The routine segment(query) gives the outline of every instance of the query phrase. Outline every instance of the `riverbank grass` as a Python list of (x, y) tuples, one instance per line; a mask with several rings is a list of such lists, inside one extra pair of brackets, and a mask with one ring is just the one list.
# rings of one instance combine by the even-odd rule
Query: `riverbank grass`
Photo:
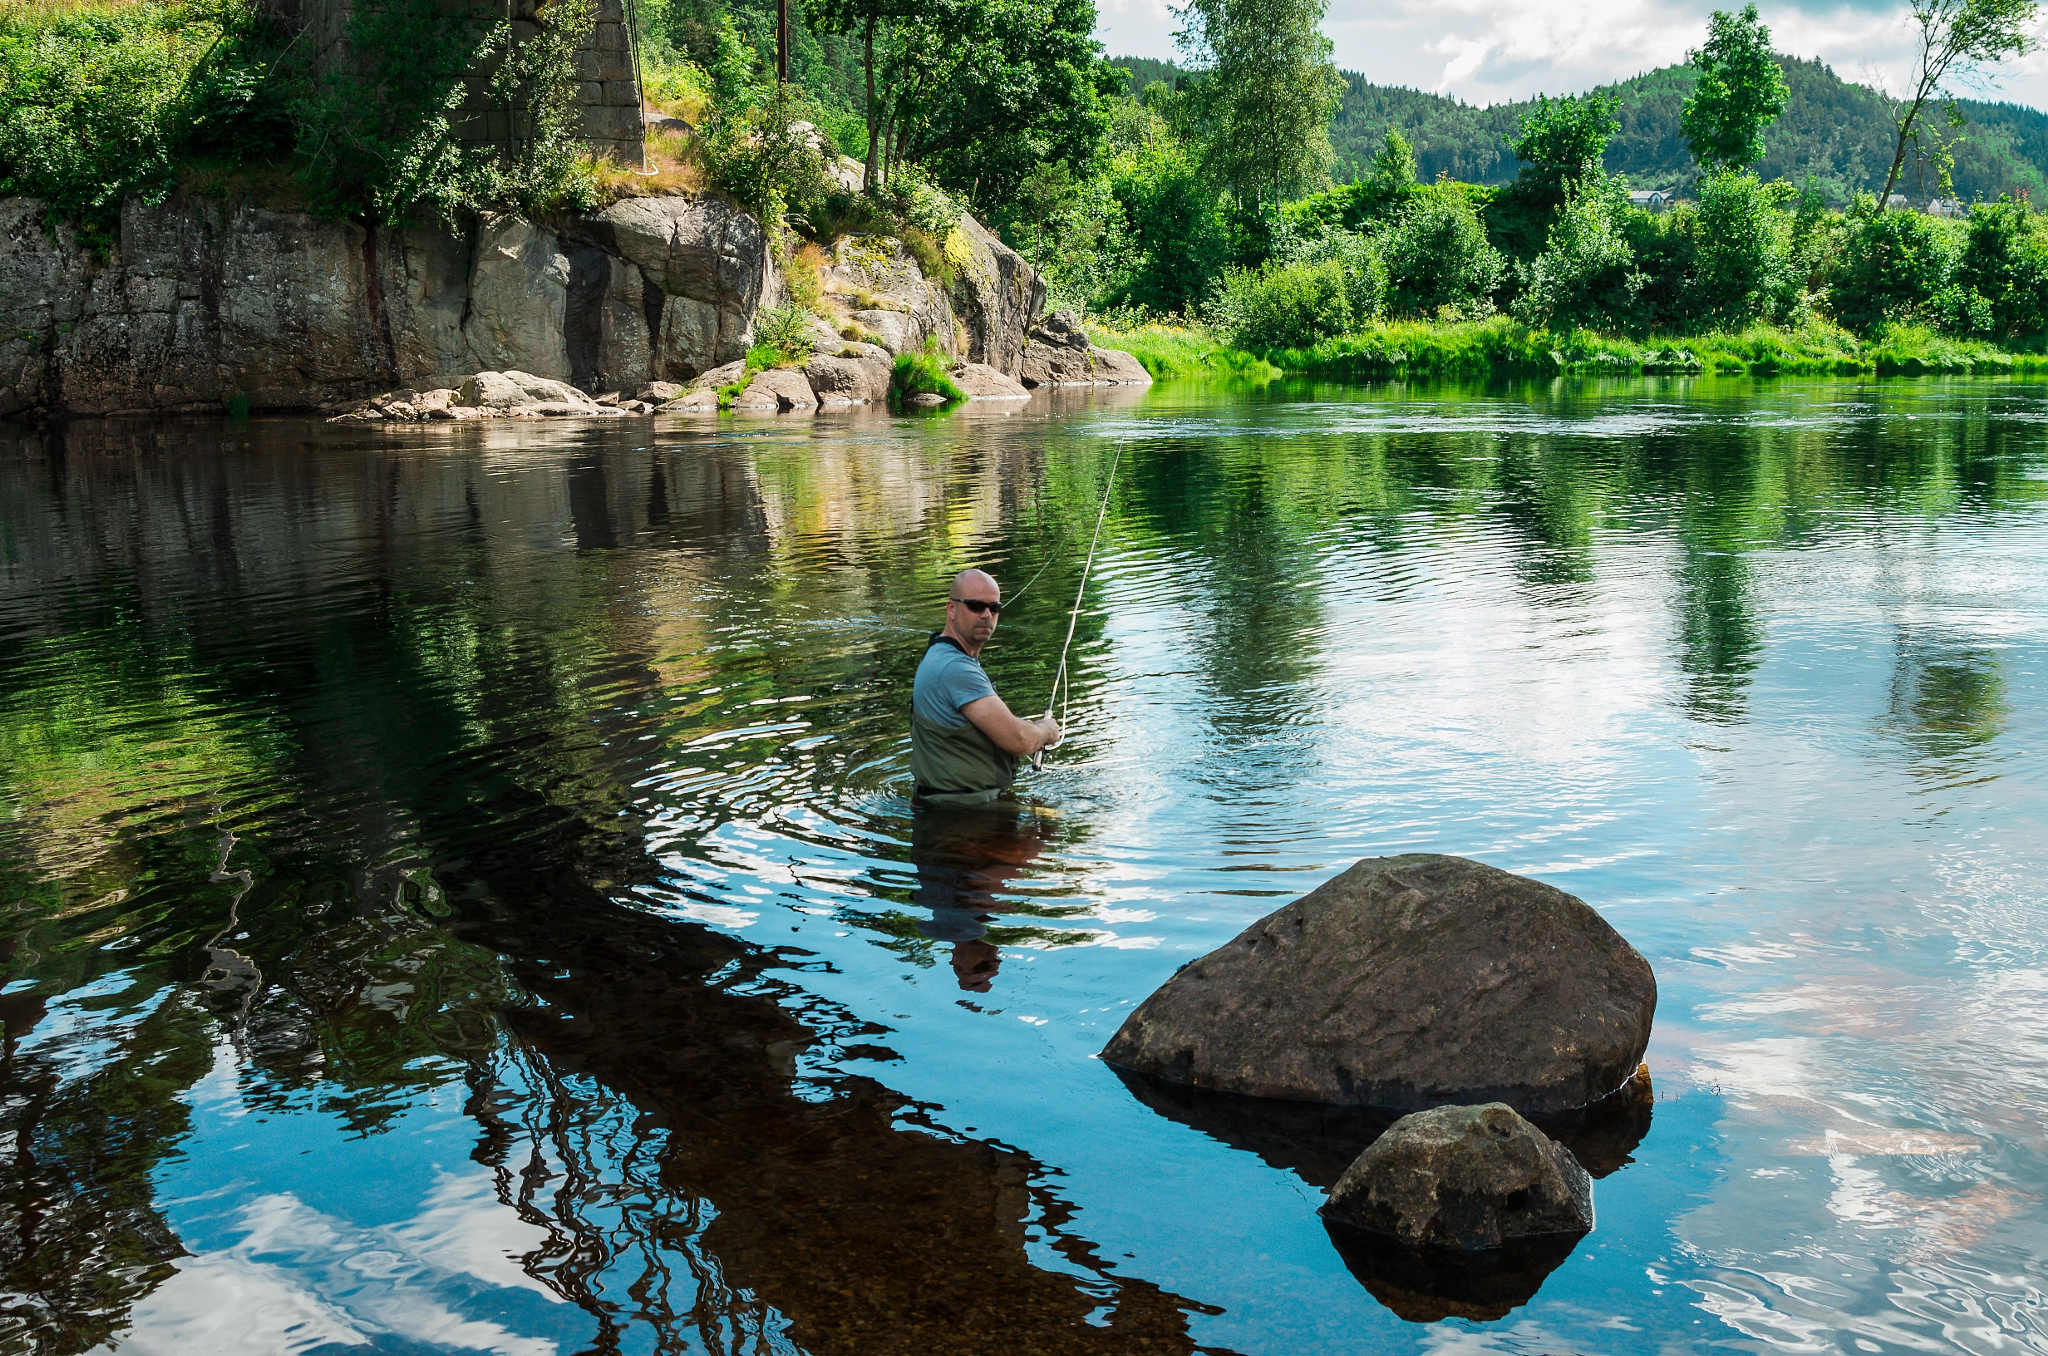
[(1089, 326), (1095, 344), (1130, 351), (1156, 379), (1202, 375), (1392, 377), (1481, 377), (1495, 374), (1882, 375), (2048, 373), (2048, 353), (2005, 350), (1984, 341), (1953, 338), (1914, 326), (1889, 326), (1867, 340), (1821, 322), (1793, 330), (1761, 325), (1740, 330), (1638, 339), (1583, 331), (1561, 334), (1535, 329), (1500, 316), (1469, 322), (1389, 321), (1309, 346), (1254, 353), (1231, 349), (1205, 328), (1154, 323), (1125, 329)]

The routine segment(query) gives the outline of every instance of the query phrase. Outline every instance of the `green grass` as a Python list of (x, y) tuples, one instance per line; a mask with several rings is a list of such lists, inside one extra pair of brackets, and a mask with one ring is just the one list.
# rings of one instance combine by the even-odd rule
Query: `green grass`
[(948, 375), (944, 358), (937, 352), (935, 344), (928, 341), (925, 351), (916, 353), (906, 352), (898, 355), (893, 366), (891, 385), (892, 395), (899, 401), (920, 394), (937, 394), (952, 402), (964, 400), (964, 394)]
[(1918, 327), (1895, 326), (1864, 340), (1832, 325), (1814, 324), (1794, 330), (1758, 325), (1740, 331), (1634, 338), (1582, 331), (1566, 334), (1531, 329), (1500, 316), (1473, 322), (1387, 321), (1301, 349), (1279, 349), (1257, 355), (1229, 349), (1204, 329), (1151, 324), (1129, 330), (1091, 329), (1096, 344), (1131, 351), (1156, 379), (1227, 373), (1251, 376), (1290, 374), (1362, 377), (1474, 377), (1501, 374), (1853, 375), (1992, 374), (2048, 372), (2048, 354), (2007, 351), (1987, 342), (1943, 336)]
[(1282, 376), (1281, 370), (1257, 355), (1227, 347), (1203, 328), (1150, 323), (1127, 329), (1114, 329), (1093, 324), (1086, 326), (1092, 342), (1100, 347), (1130, 352), (1156, 380), (1195, 376), (1228, 376), (1267, 381)]

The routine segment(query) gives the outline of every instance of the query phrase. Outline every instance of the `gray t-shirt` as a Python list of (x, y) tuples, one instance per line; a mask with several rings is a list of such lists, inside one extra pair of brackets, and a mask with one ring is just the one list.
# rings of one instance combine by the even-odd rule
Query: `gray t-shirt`
[(979, 663), (952, 644), (941, 641), (930, 645), (918, 666), (913, 684), (913, 704), (915, 711), (929, 721), (946, 728), (960, 727), (969, 723), (961, 712), (964, 706), (983, 697), (995, 695), (993, 684)]

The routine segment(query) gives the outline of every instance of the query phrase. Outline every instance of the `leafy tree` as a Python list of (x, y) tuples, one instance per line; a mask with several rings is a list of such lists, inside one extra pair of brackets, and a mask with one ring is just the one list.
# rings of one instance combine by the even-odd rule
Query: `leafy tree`
[(1971, 212), (1968, 239), (1957, 273), (1957, 283), (1980, 299), (1988, 323), (1981, 327), (1991, 338), (2004, 340), (2048, 334), (2048, 226), (2022, 202), (2007, 200), (1976, 205)]
[(1791, 94), (1785, 76), (1771, 52), (1769, 31), (1761, 23), (1755, 3), (1750, 3), (1737, 16), (1715, 10), (1709, 21), (1709, 38), (1703, 47), (1688, 54), (1688, 61), (1698, 74), (1698, 83), (1682, 105), (1681, 125), (1694, 156), (1705, 170), (1742, 169), (1764, 158), (1763, 131), (1784, 111)]
[(1771, 321), (1789, 312), (1800, 289), (1793, 261), (1791, 221), (1781, 207), (1795, 192), (1788, 184), (1765, 185), (1752, 173), (1724, 169), (1701, 180), (1699, 206), (1685, 222), (1694, 241), (1693, 270), (1686, 287), (1686, 307), (1692, 317), (1718, 326), (1736, 328), (1758, 321)]
[(1123, 211), (1123, 237), (1128, 243), (1127, 272), (1108, 298), (1112, 303), (1136, 305), (1161, 313), (1186, 312), (1203, 298), (1229, 258), (1229, 241), (1217, 198), (1184, 145), (1156, 121), (1148, 138), (1117, 156), (1109, 169), (1110, 190)]
[(1540, 95), (1535, 106), (1522, 116), (1520, 130), (1509, 142), (1515, 157), (1531, 167), (1547, 182), (1556, 186), (1561, 193), (1564, 182), (1581, 177), (1590, 166), (1596, 173), (1601, 167), (1608, 139), (1619, 129), (1619, 98), (1595, 92), (1584, 96), (1566, 96), (1554, 100)]
[(1569, 330), (1598, 326), (1628, 328), (1636, 318), (1636, 300), (1644, 281), (1639, 271), (1633, 269), (1634, 255), (1617, 224), (1617, 187), (1603, 178), (1590, 176), (1565, 182), (1566, 201), (1551, 224), (1546, 247), (1528, 269), (1523, 292), (1514, 307), (1515, 318), (1533, 327)]
[(1471, 201), (1459, 186), (1439, 184), (1422, 190), (1379, 241), (1388, 276), (1390, 309), (1400, 314), (1426, 317), (1475, 318), (1492, 312), (1492, 296), (1507, 274), (1507, 259), (1491, 245)]
[(1868, 194), (1860, 196), (1846, 217), (1840, 251), (1828, 278), (1835, 318), (1854, 331), (1869, 332), (1889, 322), (1938, 324), (1951, 309), (1954, 275), (1962, 247), (1950, 223), (1911, 212), (1884, 212)]
[(88, 239), (103, 247), (111, 243), (123, 199), (132, 194), (147, 202), (160, 201), (172, 188), (181, 96), (188, 75), (223, 34), (221, 27), (146, 5), (104, 11), (85, 9), (0, 15), (0, 193), (39, 197), (59, 214), (80, 223)]
[(1196, 90), (1206, 125), (1202, 161), (1210, 180), (1248, 202), (1273, 202), (1326, 180), (1331, 157), (1327, 126), (1345, 88), (1330, 59), (1331, 43), (1319, 30), (1328, 0), (1191, 0), (1175, 12), (1185, 26), (1175, 38), (1183, 53), (1205, 73)]
[(1093, 153), (1107, 123), (1106, 99), (1122, 84), (1121, 72), (1103, 62), (1091, 35), (1095, 14), (1090, 0), (919, 0), (913, 11), (889, 24), (886, 58), (877, 57), (877, 95), (870, 115), (877, 128), (877, 166), (868, 183), (885, 183), (894, 164), (925, 163), (942, 183), (976, 201), (1005, 201), (1035, 164), (1045, 160), (1083, 162)]
[(1911, 0), (1918, 41), (1918, 59), (1912, 87), (1895, 109), (1897, 132), (1890, 170), (1877, 203), (1881, 211), (1896, 187), (1923, 110), (1951, 78), (1964, 76), (1990, 64), (2028, 53), (2037, 45), (2030, 31), (2038, 12), (2038, 0)]
[(879, 156), (883, 122), (883, 105), (878, 101), (876, 75), (876, 38), (880, 32), (886, 57), (890, 23), (911, 16), (919, 0), (809, 0), (802, 8), (811, 25), (825, 32), (859, 36), (866, 93), (862, 106), (867, 135), (864, 184), (878, 183)]

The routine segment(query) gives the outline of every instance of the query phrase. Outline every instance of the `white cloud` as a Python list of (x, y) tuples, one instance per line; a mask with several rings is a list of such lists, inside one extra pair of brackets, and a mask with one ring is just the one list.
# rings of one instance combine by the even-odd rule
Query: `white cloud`
[(177, 1272), (133, 1307), (129, 1332), (109, 1345), (122, 1356), (204, 1352), (211, 1356), (253, 1356), (305, 1351), (326, 1344), (365, 1345), (382, 1332), (442, 1347), (512, 1356), (555, 1356), (555, 1342), (516, 1334), (495, 1322), (464, 1317), (434, 1299), (434, 1290), (455, 1275), (546, 1292), (519, 1269), (509, 1252), (540, 1240), (541, 1231), (521, 1223), (475, 1183), (447, 1176), (430, 1193), (421, 1213), (393, 1229), (364, 1229), (316, 1210), (288, 1192), (257, 1197), (239, 1211), (246, 1237), (229, 1249), (180, 1260)]
[[(1360, 71), (1375, 82), (1423, 88), (1482, 104), (1546, 93), (1573, 92), (1676, 62), (1702, 40), (1710, 10), (1735, 7), (1735, 0), (1550, 0), (1538, 5), (1513, 5), (1494, 0), (1333, 0), (1325, 24), (1340, 67)], [(1905, 4), (1852, 3), (1763, 8), (1778, 50), (1824, 60), (1846, 79), (1903, 82), (1913, 52)], [(1172, 33), (1178, 26), (1163, 0), (1099, 0), (1099, 35), (1112, 55), (1172, 57)], [(2005, 68), (1995, 92), (1960, 91), (2048, 108), (2048, 50)]]

